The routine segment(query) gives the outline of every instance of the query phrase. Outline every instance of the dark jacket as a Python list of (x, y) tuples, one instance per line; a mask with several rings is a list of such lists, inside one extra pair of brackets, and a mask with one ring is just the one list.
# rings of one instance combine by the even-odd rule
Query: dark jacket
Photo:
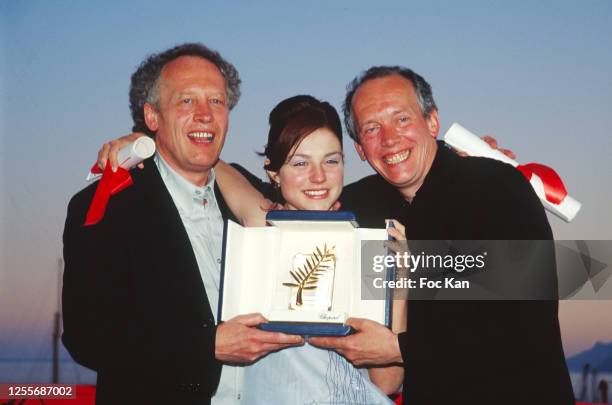
[[(410, 301), (409, 294), (407, 331), (399, 336), (405, 371), (404, 390), (405, 402), (411, 405), (429, 405), (455, 403), (486, 404), (573, 404), (573, 394), (564, 358), (557, 314), (557, 301)], [(342, 195), (343, 209), (354, 211), (361, 226), (384, 227), (384, 218), (396, 218), (406, 226), (408, 240), (552, 240), (552, 234), (543, 208), (533, 189), (520, 172), (509, 165), (482, 158), (462, 158), (439, 143), (435, 160), (422, 186), (411, 203), (406, 202), (399, 192), (378, 175), (370, 176), (346, 187)], [(552, 274), (543, 274), (556, 282), (553, 265)], [(538, 269), (548, 273), (552, 269)]]
[[(194, 253), (178, 212), (152, 158), (145, 165), (145, 170), (132, 170), (133, 185), (111, 197), (104, 218), (96, 225), (84, 227), (85, 216), (98, 184), (92, 184), (74, 196), (69, 204), (63, 239), (65, 266), (63, 291), (64, 345), (77, 362), (98, 372), (97, 404), (145, 403), (149, 404), (162, 403), (203, 404), (209, 401), (219, 382), (221, 365), (215, 358), (215, 339), (216, 327)], [(217, 188), (214, 189), (224, 218), (228, 216), (228, 210)]]

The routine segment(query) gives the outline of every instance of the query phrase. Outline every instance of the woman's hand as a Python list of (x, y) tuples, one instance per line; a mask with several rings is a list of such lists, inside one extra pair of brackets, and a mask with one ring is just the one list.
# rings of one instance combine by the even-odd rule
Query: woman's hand
[[(123, 147), (134, 141), (145, 134), (141, 133), (131, 133), (131, 134), (123, 136), (117, 139), (105, 143), (98, 152), (97, 166), (103, 170), (109, 161), (114, 172), (119, 165), (117, 158), (119, 150)], [(137, 167), (144, 168), (144, 164), (140, 163)]]
[[(376, 367), (368, 369), (369, 376), (372, 382), (387, 395), (398, 392), (403, 382), (404, 376), (404, 370), (403, 366), (388, 366), (386, 367)], [(407, 330), (407, 299), (408, 293), (407, 289), (394, 288), (393, 292), (391, 329), (393, 333), (398, 334)], [(404, 225), (394, 219), (389, 219), (393, 226), (387, 226), (387, 232), (394, 240), (385, 242), (385, 246), (395, 253), (402, 253), (407, 251), (407, 241)], [(396, 270), (396, 279), (407, 277), (406, 269), (402, 268)]]
[(403, 224), (402, 224), (398, 221), (394, 219), (390, 219), (386, 221), (390, 221), (393, 225), (392, 227), (387, 227), (387, 231), (389, 235), (389, 236), (393, 237), (396, 241), (404, 241), (408, 239), (406, 239), (405, 228)]
[(516, 159), (516, 154), (511, 150), (499, 147), (496, 139), (493, 137), (489, 135), (485, 135), (480, 138), (483, 140), (492, 148), (498, 150), (508, 157), (512, 159)]
[(395, 253), (403, 254), (407, 249), (407, 240), (405, 232), (405, 227), (398, 221), (394, 219), (387, 219), (386, 221), (391, 223), (392, 226), (387, 226), (387, 231), (388, 235), (392, 237), (392, 239), (384, 242), (384, 246), (390, 250)]
[[(480, 138), (484, 141), (493, 149), (499, 150), (501, 152), (508, 157), (512, 159), (516, 159), (516, 154), (511, 150), (499, 147), (496, 138), (493, 137), (489, 135), (485, 135)], [(470, 156), (467, 153), (455, 150), (458, 155), (464, 157)]]

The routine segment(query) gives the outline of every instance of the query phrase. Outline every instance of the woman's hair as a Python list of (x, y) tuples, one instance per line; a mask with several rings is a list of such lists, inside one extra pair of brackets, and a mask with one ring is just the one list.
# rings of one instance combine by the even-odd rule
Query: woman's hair
[(342, 146), (342, 131), (340, 118), (335, 108), (326, 102), (322, 102), (309, 95), (298, 95), (284, 100), (275, 106), (268, 117), (270, 126), (267, 145), (262, 155), (268, 158), (270, 162), (263, 167), (268, 170), (277, 172), (291, 157), (289, 153), (300, 144), (305, 137), (320, 128), (327, 128), (334, 134)]

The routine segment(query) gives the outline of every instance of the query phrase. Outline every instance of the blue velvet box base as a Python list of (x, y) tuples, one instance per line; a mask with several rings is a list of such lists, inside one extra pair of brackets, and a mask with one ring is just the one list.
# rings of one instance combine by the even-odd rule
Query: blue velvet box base
[(290, 334), (308, 336), (346, 336), (354, 332), (354, 329), (350, 326), (342, 324), (318, 323), (283, 322), (270, 322), (260, 324), (258, 328), (265, 331), (280, 332)]

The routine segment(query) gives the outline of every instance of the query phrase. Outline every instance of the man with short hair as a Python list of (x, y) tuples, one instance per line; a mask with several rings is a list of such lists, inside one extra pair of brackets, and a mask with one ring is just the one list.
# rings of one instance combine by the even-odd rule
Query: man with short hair
[[(440, 128), (437, 108), (429, 85), (421, 76), (407, 68), (382, 66), (370, 68), (349, 85), (344, 107), (345, 124), (362, 160), (367, 160), (377, 173), (346, 187), (342, 196), (343, 208), (355, 212), (361, 226), (380, 226), (384, 218), (395, 218), (404, 224), (408, 240), (552, 240), (552, 234), (542, 206), (530, 185), (519, 171), (510, 166), (488, 159), (459, 157), (442, 142), (435, 142)], [(358, 331), (354, 335), (342, 338), (310, 338), (312, 344), (335, 349), (357, 365), (404, 364), (404, 399), (409, 405), (459, 403), (484, 404), (533, 404), (538, 403), (573, 404), (573, 395), (561, 344), (556, 301), (523, 302), (460, 301), (408, 301), (407, 331), (397, 335), (375, 322), (357, 319), (347, 321)]]
[(227, 134), (229, 110), (235, 106), (240, 94), (240, 81), (237, 70), (217, 53), (200, 44), (184, 44), (147, 58), (132, 76), (130, 103), (135, 130), (145, 130), (155, 138), (157, 153), (143, 170), (132, 172), (133, 185), (114, 196), (109, 202), (102, 220), (93, 226), (82, 226), (97, 185), (91, 185), (74, 196), (69, 204), (64, 235), (65, 266), (63, 296), (64, 344), (76, 361), (97, 371), (97, 404), (143, 403), (206, 404), (216, 391), (213, 403), (238, 403), (239, 397), (240, 368), (224, 366), (220, 363), (251, 363), (267, 353), (303, 342), (300, 337), (261, 331), (254, 327), (266, 320), (259, 314), (242, 315), (217, 325), (223, 220), (231, 215), (215, 183), (214, 169)]

